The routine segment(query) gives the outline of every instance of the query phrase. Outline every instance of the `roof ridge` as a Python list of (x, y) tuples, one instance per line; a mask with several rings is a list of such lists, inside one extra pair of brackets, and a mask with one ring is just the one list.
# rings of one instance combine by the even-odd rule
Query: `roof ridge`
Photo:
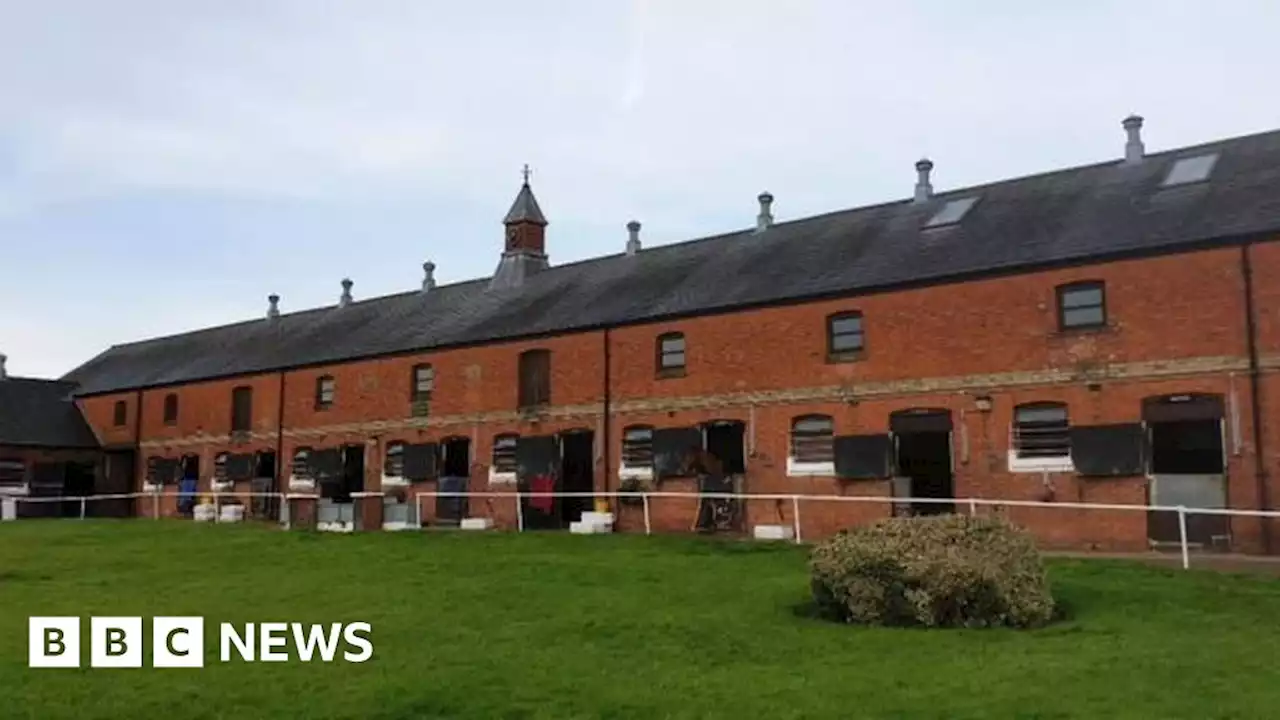
[[(1122, 157), (1114, 159), (1007, 178), (941, 191), (933, 196), (935, 200), (1025, 181), (1116, 165), (1124, 161)], [(851, 213), (866, 212), (911, 203), (910, 196), (862, 206), (842, 208), (776, 222), (770, 228), (780, 228)], [(116, 344), (65, 375), (70, 375), (110, 350), (131, 347), (156, 341), (187, 336), (261, 322), (264, 318), (250, 318), (233, 322), (152, 337)], [(752, 233), (754, 226), (671, 242), (644, 249), (641, 254), (648, 256), (667, 250), (704, 242)], [(1280, 128), (1205, 142), (1195, 145), (1178, 147), (1147, 154), (1144, 160), (1267, 135), (1280, 135)], [(582, 258), (549, 266), (543, 273), (552, 273), (558, 270), (626, 256), (624, 252)], [(419, 294), (421, 290), (406, 290), (353, 301), (348, 307), (389, 300), (397, 297)], [(334, 308), (337, 304), (319, 306), (283, 313), (277, 319), (293, 318)], [(439, 285), (432, 292), (440, 292), (471, 283), (487, 282), (489, 277), (480, 277)]]
[[(389, 335), (378, 342), (327, 340), (338, 353), (320, 352), (322, 337), (313, 337), (306, 319), (337, 311), (333, 304), (300, 309), (272, 319), (259, 317), (116, 344), (65, 375), (63, 382), (80, 382), (87, 393), (131, 387), (143, 377), (194, 380), (205, 376), (190, 356), (164, 357), (164, 348), (182, 348), (181, 340), (196, 338), (189, 351), (210, 335), (231, 343), (271, 337), (266, 333), (235, 332), (245, 328), (288, 328), (289, 354), (319, 355), (336, 362), (362, 357), (363, 346), (377, 346), (379, 352), (421, 349), (464, 342), (511, 338), (518, 328), (537, 326), (546, 332), (570, 329), (577, 320), (543, 318), (557, 297), (572, 295), (586, 303), (573, 311), (595, 323), (612, 323), (719, 307), (722, 301), (685, 291), (664, 258), (700, 263), (710, 254), (723, 253), (727, 261), (773, 251), (776, 242), (803, 249), (784, 266), (823, 276), (826, 291), (850, 292), (879, 280), (865, 277), (853, 261), (859, 253), (880, 251), (886, 242), (905, 243), (918, 228), (911, 195), (882, 202), (838, 209), (778, 222), (759, 234), (751, 225), (646, 248), (633, 259), (621, 251), (553, 265), (494, 307), (466, 291), (479, 288), (490, 279), (483, 276), (440, 285), (425, 294), (415, 288), (357, 300), (349, 306), (367, 308), (356, 319), (379, 320), (366, 310), (383, 304), (406, 315), (379, 329)], [(1065, 188), (1091, 192), (1090, 202), (1106, 204), (1100, 188), (1114, 184), (1132, 185), (1133, 192), (1172, 158), (1210, 149), (1235, 148), (1242, 155), (1257, 155), (1270, 164), (1280, 153), (1280, 128), (1150, 152), (1139, 165), (1124, 165), (1121, 157), (948, 189), (919, 205), (921, 215), (949, 199), (1003, 190), (999, 195), (1020, 203), (1050, 202), (1045, 196)], [(1280, 216), (1261, 206), (1246, 216), (1210, 217), (1181, 231), (1181, 237), (1139, 238), (1144, 225), (1127, 228), (1137, 239), (1130, 246), (1154, 249), (1280, 225)], [(1017, 260), (997, 251), (1003, 238), (990, 222), (1021, 221), (1011, 208), (986, 220), (979, 211), (972, 242), (991, 257), (972, 261), (970, 270), (1026, 264), (1035, 258)], [(1269, 190), (1274, 180), (1254, 168), (1240, 178), (1244, 186), (1223, 185), (1224, 200), (1247, 201), (1255, 194)], [(296, 363), (261, 356), (252, 361), (219, 360), (228, 372), (270, 372)], [(1046, 245), (1041, 258), (1089, 257), (1100, 252), (1095, 243), (1071, 241), (1059, 247)], [(770, 292), (733, 292), (724, 299), (732, 304), (799, 297), (786, 283)], [(390, 304), (418, 296), (450, 318), (408, 317), (411, 306)], [(879, 270), (884, 281), (926, 277), (917, 266), (905, 271), (897, 265)], [(622, 283), (617, 289), (631, 294), (625, 304), (603, 302), (601, 281)], [(316, 332), (344, 332), (352, 326), (334, 317), (334, 323), (316, 322)], [(539, 315), (516, 322), (522, 306), (534, 303)], [(128, 370), (127, 364), (153, 359), (153, 367), (146, 372)], [(953, 262), (945, 272), (930, 271), (929, 277), (959, 273)], [(909, 264), (918, 261), (894, 251), (890, 257)], [(850, 238), (859, 239), (857, 252), (849, 256)], [(705, 250), (687, 250), (702, 243), (716, 243)], [(198, 352), (218, 353), (212, 343)], [(1087, 234), (1097, 231), (1085, 226), (1076, 229)], [(1165, 213), (1183, 212), (1176, 207), (1165, 207)], [(469, 303), (481, 309), (471, 312), (462, 305)]]
[(4, 379), (0, 379), (0, 388), (4, 387), (6, 383), (24, 383), (54, 385), (63, 385), (73, 387), (79, 385), (74, 381), (58, 379), (8, 375)]

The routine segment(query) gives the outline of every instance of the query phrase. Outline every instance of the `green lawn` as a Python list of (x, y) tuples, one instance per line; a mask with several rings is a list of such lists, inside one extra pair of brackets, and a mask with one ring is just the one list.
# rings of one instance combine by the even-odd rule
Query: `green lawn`
[[(670, 537), (422, 533), (339, 536), (174, 522), (130, 521), (27, 521), (0, 525), (0, 717), (55, 718), (507, 718), (956, 718), (1280, 717), (1280, 580), (1160, 569), (1106, 561), (1053, 561), (1054, 594), (1070, 608), (1071, 619), (1034, 632), (893, 630), (844, 627), (806, 617), (805, 552), (800, 548)], [(374, 659), (364, 664), (218, 662), (216, 628), (207, 629), (205, 669), (27, 669), (26, 618), (30, 615), (142, 615), (203, 615), (208, 623), (280, 621), (323, 622), (365, 620), (373, 624)]]

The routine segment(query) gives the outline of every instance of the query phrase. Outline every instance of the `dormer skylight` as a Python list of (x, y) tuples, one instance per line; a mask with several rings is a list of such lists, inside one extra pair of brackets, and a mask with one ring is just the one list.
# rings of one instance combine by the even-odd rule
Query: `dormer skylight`
[(972, 196), (948, 200), (942, 208), (937, 212), (925, 223), (924, 228), (928, 229), (953, 225), (961, 221), (970, 209), (978, 200), (978, 196)]
[(1213, 169), (1219, 156), (1217, 152), (1180, 158), (1175, 161), (1162, 183), (1163, 187), (1175, 186), (1202, 182), (1207, 180)]

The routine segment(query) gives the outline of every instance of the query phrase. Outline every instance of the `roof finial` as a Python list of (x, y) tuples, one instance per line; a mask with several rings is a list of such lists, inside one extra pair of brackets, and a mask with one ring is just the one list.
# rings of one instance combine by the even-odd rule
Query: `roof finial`
[(523, 184), (527, 186), (532, 172), (530, 166), (526, 163), (522, 167)]

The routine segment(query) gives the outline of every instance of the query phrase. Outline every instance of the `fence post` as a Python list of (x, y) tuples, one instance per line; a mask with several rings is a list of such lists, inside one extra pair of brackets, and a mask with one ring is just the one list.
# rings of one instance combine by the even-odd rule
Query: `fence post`
[(80, 502), (80, 519), (82, 520), (86, 518), (86, 506), (87, 498), (81, 495)]
[(970, 513), (971, 517), (976, 516), (978, 507), (976, 501), (972, 498), (970, 498), (969, 503), (970, 509)]
[(798, 544), (802, 542), (801, 533), (801, 525), (800, 512), (799, 495), (792, 495), (793, 514), (794, 536), (794, 541)]
[(216, 523), (221, 521), (221, 516), (220, 495), (216, 490), (213, 494), (214, 505), (215, 509), (213, 521)]
[(651, 534), (651, 524), (650, 511), (649, 496), (647, 492), (642, 492), (643, 510), (645, 531), (646, 535)]
[(1187, 537), (1186, 508), (1182, 505), (1177, 506), (1179, 525), (1180, 541), (1183, 570), (1189, 569), (1189, 551)]
[(158, 520), (159, 518), (159, 491), (153, 491), (152, 495), (153, 515), (153, 519)]
[(517, 491), (515, 494), (515, 498), (518, 527), (518, 532), (523, 532), (524, 526), (524, 520), (521, 499), (521, 492)]

